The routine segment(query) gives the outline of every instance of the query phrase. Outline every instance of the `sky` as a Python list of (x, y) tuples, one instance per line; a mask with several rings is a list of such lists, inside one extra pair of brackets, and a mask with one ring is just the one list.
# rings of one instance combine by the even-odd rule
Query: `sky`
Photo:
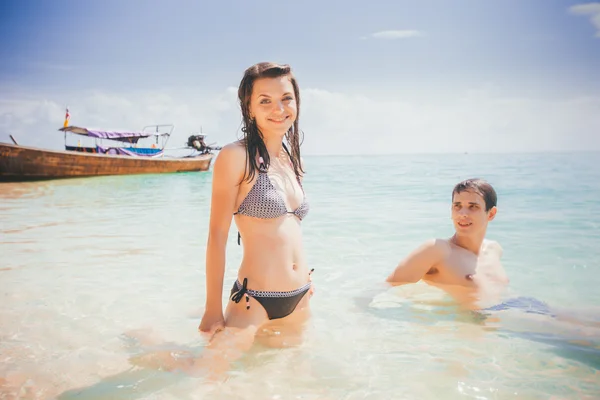
[(470, 152), (475, 153), (600, 151), (600, 2), (537, 0), (485, 0), (355, 1), (302, 0), (294, 2), (255, 0), (184, 1), (120, 0), (87, 1), (67, 0), (4, 0), (0, 2), (0, 141), (9, 143), (11, 134), (23, 145), (59, 149), (65, 144), (60, 129), (68, 105), (73, 125), (106, 130), (138, 130), (152, 124), (175, 124), (169, 147), (183, 146), (189, 134), (200, 131), (208, 135), (207, 141), (222, 145), (240, 138), (241, 114), (235, 93), (246, 68), (263, 60), (290, 64), (301, 87), (300, 129), (304, 132), (302, 155), (434, 153)]

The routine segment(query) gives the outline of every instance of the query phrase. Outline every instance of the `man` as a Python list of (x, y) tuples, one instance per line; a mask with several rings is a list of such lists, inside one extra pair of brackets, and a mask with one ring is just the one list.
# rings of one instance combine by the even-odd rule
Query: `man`
[(393, 285), (415, 283), (421, 280), (446, 291), (465, 307), (472, 309), (476, 309), (495, 304), (499, 301), (508, 283), (508, 279), (500, 262), (502, 249), (497, 242), (485, 240), (488, 223), (494, 219), (497, 213), (497, 195), (492, 186), (482, 179), (469, 179), (457, 184), (452, 191), (452, 210), (451, 215), (456, 233), (449, 239), (436, 239), (426, 242), (400, 262), (387, 281)]

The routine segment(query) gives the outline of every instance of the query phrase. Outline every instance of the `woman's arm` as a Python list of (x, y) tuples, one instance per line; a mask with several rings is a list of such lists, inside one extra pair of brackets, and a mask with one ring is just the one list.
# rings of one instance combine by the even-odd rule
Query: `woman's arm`
[(217, 156), (213, 169), (213, 177), (210, 218), (206, 258), (206, 308), (199, 329), (205, 332), (213, 332), (224, 325), (222, 296), (226, 256), (226, 245), (240, 183), (243, 177), (246, 157), (244, 148), (237, 143), (233, 143), (224, 147)]

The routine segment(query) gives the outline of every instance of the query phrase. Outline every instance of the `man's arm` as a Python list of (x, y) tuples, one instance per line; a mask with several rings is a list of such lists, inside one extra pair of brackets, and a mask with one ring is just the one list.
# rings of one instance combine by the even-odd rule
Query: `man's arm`
[(385, 280), (391, 284), (413, 283), (418, 282), (431, 268), (444, 259), (446, 253), (447, 245), (443, 240), (435, 239), (426, 242), (410, 254), (403, 260), (398, 265), (391, 275)]

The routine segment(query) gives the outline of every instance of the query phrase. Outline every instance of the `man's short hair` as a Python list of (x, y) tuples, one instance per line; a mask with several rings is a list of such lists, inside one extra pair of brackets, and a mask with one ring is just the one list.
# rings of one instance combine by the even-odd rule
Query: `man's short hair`
[(485, 202), (485, 210), (486, 212), (497, 205), (497, 195), (493, 187), (486, 181), (482, 179), (476, 178), (472, 178), (463, 181), (457, 184), (454, 188), (452, 192), (452, 200), (454, 195), (466, 191), (472, 191), (482, 196)]

